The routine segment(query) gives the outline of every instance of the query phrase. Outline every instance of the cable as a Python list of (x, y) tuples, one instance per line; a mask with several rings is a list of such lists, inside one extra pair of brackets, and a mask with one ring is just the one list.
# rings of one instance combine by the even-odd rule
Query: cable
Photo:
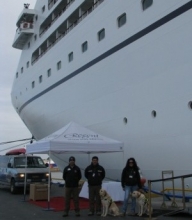
[(10, 143), (24, 141), (34, 139), (32, 138), (34, 137), (30, 138), (18, 140), (5, 142), (1, 142), (0, 145), (9, 144)]
[(0, 152), (9, 150), (10, 149), (15, 148), (22, 145), (30, 143), (31, 142), (24, 142), (24, 143), (14, 146), (4, 149), (1, 149)]

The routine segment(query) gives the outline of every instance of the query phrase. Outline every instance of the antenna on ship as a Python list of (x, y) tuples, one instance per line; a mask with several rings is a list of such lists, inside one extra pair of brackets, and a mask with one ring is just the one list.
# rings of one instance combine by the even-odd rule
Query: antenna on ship
[(28, 3), (24, 3), (24, 8), (28, 9), (30, 4)]

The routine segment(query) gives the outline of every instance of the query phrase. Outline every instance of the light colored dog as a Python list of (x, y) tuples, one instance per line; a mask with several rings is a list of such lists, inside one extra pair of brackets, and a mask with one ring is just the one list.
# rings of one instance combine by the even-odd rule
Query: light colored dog
[[(142, 216), (145, 212), (148, 216), (149, 214), (150, 209), (149, 207), (149, 203), (146, 197), (145, 196), (145, 195), (138, 191), (133, 191), (132, 195), (131, 193), (132, 197), (136, 198), (136, 201), (139, 207), (139, 209), (138, 216)], [(151, 215), (153, 210), (151, 206), (151, 208)]]
[(99, 193), (100, 195), (102, 206), (102, 215), (100, 216), (106, 217), (108, 213), (108, 212), (114, 216), (120, 216), (119, 209), (115, 203), (112, 199), (110, 195), (108, 194), (106, 190), (102, 189), (101, 189)]

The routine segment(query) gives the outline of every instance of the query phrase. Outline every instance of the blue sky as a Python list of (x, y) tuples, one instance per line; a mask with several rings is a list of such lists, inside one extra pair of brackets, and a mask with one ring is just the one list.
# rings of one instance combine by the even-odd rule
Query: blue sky
[[(35, 5), (36, 0), (26, 0), (28, 1), (20, 0), (8, 0), (4, 1), (0, 0), (0, 16), (1, 24), (0, 47), (0, 65), (1, 69), (0, 74), (0, 108), (0, 143), (8, 141), (16, 140), (21, 139), (30, 138), (31, 134), (17, 114), (12, 106), (11, 101), (11, 96), (10, 98), (12, 84), (14, 79), (19, 59), (21, 51), (17, 49), (12, 48), (12, 45), (15, 34), (16, 28), (16, 23), (19, 16), (24, 7), (24, 3), (28, 3), (30, 4), (29, 8), (33, 9)], [(20, 144), (18, 143), (15, 143), (7, 145), (0, 145), (0, 155), (2, 155), (6, 152), (1, 150)]]

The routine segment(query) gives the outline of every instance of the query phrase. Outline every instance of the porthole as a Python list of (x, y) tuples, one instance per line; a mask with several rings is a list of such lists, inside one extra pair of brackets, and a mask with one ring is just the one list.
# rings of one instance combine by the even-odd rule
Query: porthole
[(88, 47), (88, 42), (87, 41), (83, 43), (81, 47), (82, 48), (82, 52), (83, 52), (87, 51)]
[(153, 0), (142, 0), (142, 4), (143, 10), (145, 10), (150, 7), (153, 3)]
[(73, 61), (73, 52), (72, 52), (68, 54), (68, 60), (69, 62)]
[(151, 113), (152, 117), (154, 117), (154, 119), (157, 115), (157, 113), (154, 109)]
[(123, 26), (126, 22), (126, 13), (122, 14), (124, 15), (119, 16), (117, 20), (118, 22), (118, 27), (119, 27)]
[(103, 29), (99, 31), (98, 34), (98, 41), (100, 41), (104, 39), (105, 37), (105, 29)]
[(125, 125), (126, 124), (128, 123), (128, 120), (125, 116), (123, 120)]
[(192, 110), (192, 102), (191, 100), (188, 104), (189, 109)]

